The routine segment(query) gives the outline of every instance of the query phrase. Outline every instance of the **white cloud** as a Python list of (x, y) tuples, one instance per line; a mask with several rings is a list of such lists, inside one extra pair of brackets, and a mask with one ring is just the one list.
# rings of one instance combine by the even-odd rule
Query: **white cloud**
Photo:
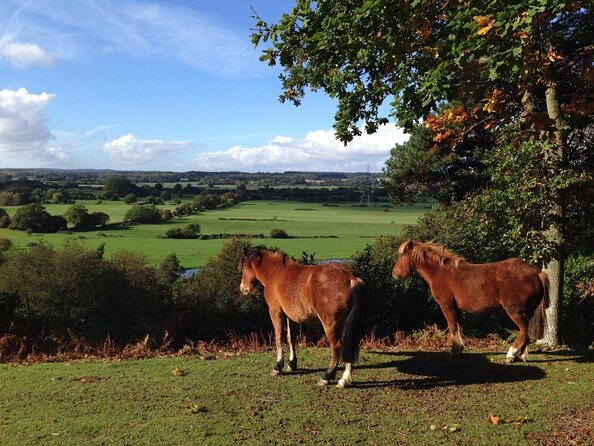
[(114, 161), (127, 163), (142, 164), (148, 163), (159, 160), (168, 159), (183, 153), (196, 146), (192, 143), (181, 141), (172, 141), (139, 139), (134, 134), (127, 134), (104, 144), (103, 151), (109, 154)]
[(206, 152), (198, 156), (196, 170), (211, 170), (281, 171), (290, 170), (327, 171), (364, 171), (368, 168), (373, 171), (381, 170), (393, 146), (408, 140), (408, 135), (392, 124), (381, 126), (375, 134), (370, 135), (364, 134), (355, 138), (346, 146), (335, 138), (334, 130), (320, 130), (309, 132), (302, 140), (284, 136), (277, 136), (263, 146), (251, 147), (234, 146), (226, 150)]
[[(244, 35), (204, 13), (195, 7), (191, 7), (165, 2), (130, 0), (35, 0), (20, 4), (14, 1), (12, 7), (6, 7), (12, 14), (3, 26), (0, 22), (0, 33), (9, 32), (21, 41), (42, 42), (52, 50), (51, 54), (60, 54), (60, 58), (83, 57), (93, 53), (123, 53), (136, 57), (154, 56), (164, 59), (179, 61), (199, 70), (226, 77), (245, 77), (264, 70), (247, 36), (248, 29)], [(246, 14), (250, 14), (245, 3)]]
[(54, 138), (47, 124), (46, 107), (55, 97), (55, 95), (46, 93), (36, 94), (29, 93), (24, 87), (16, 91), (7, 89), (0, 91), (0, 165), (5, 166), (26, 167), (40, 162), (51, 164), (67, 159), (69, 155), (65, 150), (54, 147), (48, 149), (48, 143)]
[(33, 65), (44, 67), (51, 67), (55, 62), (55, 57), (49, 54), (43, 49), (37, 45), (32, 43), (13, 42), (11, 36), (5, 36), (0, 39), (0, 59), (8, 61), (10, 64), (19, 68), (26, 68)]

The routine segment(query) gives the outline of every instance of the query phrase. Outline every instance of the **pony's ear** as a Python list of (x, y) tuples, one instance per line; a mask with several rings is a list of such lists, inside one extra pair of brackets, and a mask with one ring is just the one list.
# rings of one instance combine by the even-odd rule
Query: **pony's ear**
[(405, 247), (404, 251), (408, 251), (412, 249), (414, 245), (414, 244), (413, 240), (409, 240)]
[(249, 249), (247, 246), (243, 248), (243, 253), (244, 257), (247, 257), (249, 254)]

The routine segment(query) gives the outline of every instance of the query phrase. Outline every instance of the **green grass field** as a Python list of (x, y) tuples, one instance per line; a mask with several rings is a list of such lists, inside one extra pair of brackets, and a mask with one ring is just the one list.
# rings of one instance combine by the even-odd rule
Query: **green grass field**
[[(587, 444), (594, 430), (594, 356), (592, 351), (581, 354), (566, 351), (531, 355), (531, 362), (508, 365), (504, 364), (504, 352), (492, 353), (471, 352), (454, 359), (444, 352), (363, 351), (354, 373), (355, 384), (353, 388), (318, 387), (316, 383), (328, 360), (328, 350), (311, 348), (299, 352), (301, 371), (293, 375), (269, 376), (274, 353), (247, 354), (229, 359), (208, 360), (184, 357), (151, 359), (142, 361), (46, 363), (24, 366), (12, 364), (0, 364), (0, 443), (4, 446), (47, 445), (298, 445), (393, 445), (537, 445), (546, 437), (557, 441), (543, 444)], [(500, 419), (496, 425), (487, 421), (490, 413)]]
[[(78, 240), (87, 248), (94, 249), (104, 242), (106, 255), (125, 250), (144, 254), (149, 262), (156, 266), (171, 252), (175, 252), (185, 267), (199, 267), (220, 250), (225, 239), (203, 240), (176, 240), (159, 238), (169, 229), (175, 226), (198, 223), (203, 234), (233, 233), (269, 235), (271, 229), (284, 228), (292, 238), (286, 239), (254, 239), (254, 243), (279, 247), (291, 255), (299, 257), (303, 251), (316, 254), (319, 259), (345, 258), (362, 249), (381, 234), (398, 234), (406, 224), (414, 224), (420, 215), (428, 210), (428, 205), (420, 205), (397, 207), (359, 207), (354, 204), (343, 204), (332, 206), (291, 201), (247, 201), (226, 209), (207, 211), (167, 223), (155, 225), (142, 225), (69, 234), (38, 234), (28, 235), (22, 231), (0, 229), (0, 237), (9, 238), (16, 249), (25, 249), (28, 244), (42, 240), (58, 246), (68, 240)], [(112, 223), (121, 222), (129, 206), (120, 201), (97, 203), (93, 201), (80, 201), (92, 212), (103, 212), (109, 215)], [(70, 205), (47, 205), (46, 210), (53, 215), (62, 215)], [(8, 214), (15, 214), (17, 207), (7, 207)], [(164, 205), (172, 210), (176, 205)]]

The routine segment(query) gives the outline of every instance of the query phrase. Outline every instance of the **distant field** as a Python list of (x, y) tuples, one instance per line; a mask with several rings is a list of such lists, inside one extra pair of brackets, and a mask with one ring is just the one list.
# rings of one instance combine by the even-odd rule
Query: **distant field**
[(310, 348), (299, 352), (301, 370), (296, 374), (271, 377), (269, 373), (274, 361), (272, 352), (215, 360), (183, 357), (111, 362), (95, 361), (26, 365), (0, 364), (0, 443), (4, 446), (43, 445), (51, 446), (108, 445), (411, 445), (590, 445), (594, 431), (594, 373), (592, 352), (579, 353), (566, 351), (531, 355), (531, 362), (508, 365), (504, 363), (504, 351), (496, 353), (472, 352), (453, 359), (445, 352), (364, 350), (354, 372), (354, 388), (317, 387), (317, 382), (328, 361), (328, 349)]
[[(414, 224), (420, 215), (429, 210), (428, 204), (399, 207), (359, 207), (355, 203), (326, 206), (320, 204), (289, 201), (247, 201), (227, 209), (208, 211), (162, 224), (154, 225), (137, 225), (123, 228), (66, 234), (38, 234), (28, 235), (22, 231), (0, 229), (0, 236), (11, 239), (16, 249), (25, 249), (28, 243), (42, 240), (50, 244), (59, 245), (67, 240), (77, 240), (92, 250), (104, 242), (107, 256), (122, 250), (143, 253), (151, 264), (158, 265), (168, 253), (175, 252), (183, 265), (187, 267), (199, 267), (204, 265), (209, 258), (217, 253), (225, 240), (172, 240), (160, 238), (169, 228), (198, 222), (203, 234), (233, 233), (269, 235), (271, 229), (282, 228), (290, 235), (291, 239), (254, 239), (254, 243), (278, 247), (297, 258), (304, 251), (315, 253), (318, 259), (345, 258), (362, 249), (381, 234), (398, 234), (406, 224)], [(129, 206), (120, 201), (110, 202), (80, 201), (91, 212), (103, 212), (111, 216), (111, 222), (121, 222)], [(70, 205), (46, 205), (48, 212), (53, 215), (63, 214)], [(7, 207), (8, 214), (14, 214), (16, 207)], [(163, 207), (172, 209), (176, 206), (170, 204)]]

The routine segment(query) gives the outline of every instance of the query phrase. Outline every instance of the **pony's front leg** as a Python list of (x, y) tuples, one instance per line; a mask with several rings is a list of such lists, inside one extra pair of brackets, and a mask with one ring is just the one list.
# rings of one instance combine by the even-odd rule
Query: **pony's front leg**
[(296, 341), (297, 325), (296, 323), (292, 321), (287, 317), (287, 339), (289, 347), (289, 357), (288, 372), (293, 372), (297, 371)]
[(450, 305), (442, 304), (438, 302), (441, 309), (447, 321), (449, 334), (451, 343), (451, 355), (456, 356), (462, 353), (464, 346), (461, 333), (461, 325), (458, 323), (460, 311), (454, 302)]
[(282, 348), (282, 339), (283, 317), (282, 310), (274, 308), (270, 308), (269, 311), (275, 334), (275, 341), (277, 353), (276, 356), (276, 363), (271, 373), (274, 376), (279, 375), (282, 371), (284, 366), (284, 362)]

